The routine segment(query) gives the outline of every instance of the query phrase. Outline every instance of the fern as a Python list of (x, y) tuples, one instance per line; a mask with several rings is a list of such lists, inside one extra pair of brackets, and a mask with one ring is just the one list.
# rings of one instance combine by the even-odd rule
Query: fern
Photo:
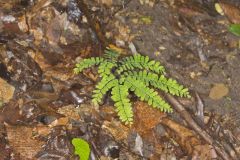
[(178, 96), (183, 97), (190, 97), (188, 89), (177, 83), (177, 81), (170, 78), (164, 77), (165, 71), (164, 67), (158, 62), (149, 59), (149, 57), (138, 54), (120, 59), (120, 56), (115, 50), (107, 49), (103, 57), (95, 57), (85, 59), (78, 63), (74, 69), (74, 73), (80, 73), (85, 69), (99, 64), (98, 72), (101, 79), (96, 86), (92, 96), (92, 102), (96, 105), (102, 102), (103, 96), (109, 91), (111, 91), (111, 98), (113, 101), (120, 120), (127, 124), (131, 124), (133, 121), (133, 113), (130, 101), (128, 97), (129, 91), (132, 91), (140, 100), (145, 101), (151, 106), (164, 112), (172, 112), (172, 109), (168, 103), (163, 99), (160, 96), (153, 88), (159, 89), (167, 93)]
[(131, 77), (127, 77), (124, 81), (124, 84), (129, 87), (131, 91), (134, 91), (135, 95), (139, 97), (141, 101), (145, 101), (150, 105), (151, 105), (155, 108), (157, 108), (161, 110), (161, 111), (168, 112), (172, 112), (172, 109), (169, 104), (164, 101), (158, 94), (155, 90), (148, 87), (141, 81)]
[(94, 58), (93, 56), (92, 58), (86, 59), (85, 59), (80, 63), (76, 64), (76, 67), (74, 69), (74, 73), (78, 74), (79, 73), (83, 71), (84, 69), (89, 68), (95, 65), (99, 65), (101, 63), (105, 61), (105, 59), (98, 57)]
[(100, 77), (102, 77), (110, 75), (111, 73), (112, 68), (116, 66), (116, 65), (117, 64), (113, 63), (107, 61), (105, 61), (99, 65), (98, 74), (99, 72)]
[(170, 94), (182, 97), (186, 97), (190, 98), (189, 96), (189, 92), (187, 88), (185, 88), (181, 85), (177, 83), (177, 81), (170, 78), (168, 80), (164, 75), (160, 75), (160, 78), (157, 74), (149, 72), (148, 73), (145, 69), (144, 71), (135, 72), (128, 72), (124, 74), (127, 76), (129, 76), (130, 75), (135, 78), (145, 83), (146, 86), (148, 86), (150, 85), (156, 88), (160, 89), (165, 92), (170, 93)]
[(92, 98), (93, 98), (92, 100), (93, 104), (97, 105), (98, 104), (101, 102), (103, 97), (107, 92), (108, 91), (114, 86), (116, 86), (117, 82), (117, 81), (113, 75), (108, 76), (110, 77), (103, 77), (100, 82), (96, 85), (96, 89), (93, 92)]
[(121, 74), (122, 72), (136, 69), (136, 68), (142, 70), (140, 69), (144, 69), (155, 72), (156, 73), (161, 74), (165, 73), (165, 71), (164, 67), (160, 65), (160, 62), (157, 62), (153, 60), (151, 61), (150, 62), (149, 57), (140, 55), (141, 54), (136, 54), (136, 55), (124, 58), (120, 61), (120, 65), (117, 70), (118, 74)]
[(133, 112), (131, 106), (130, 99), (126, 96), (128, 96), (128, 91), (129, 87), (125, 85), (122, 85), (118, 83), (113, 87), (111, 94), (112, 94), (112, 99), (115, 103), (115, 107), (117, 108), (118, 115), (123, 122), (126, 122), (126, 124), (131, 123), (133, 120)]

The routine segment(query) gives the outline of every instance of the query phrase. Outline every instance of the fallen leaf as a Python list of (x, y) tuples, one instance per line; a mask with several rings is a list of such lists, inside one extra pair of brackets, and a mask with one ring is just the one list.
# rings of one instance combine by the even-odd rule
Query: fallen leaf
[(151, 24), (152, 22), (152, 18), (149, 16), (141, 16), (140, 19), (143, 24)]
[(102, 0), (101, 3), (107, 5), (107, 6), (111, 6), (113, 2), (112, 0)]
[(142, 102), (136, 102), (134, 105), (134, 125), (133, 127), (137, 130), (140, 135), (145, 136), (143, 135), (148, 135), (155, 126), (160, 123), (162, 118), (167, 116), (163, 113), (158, 110), (153, 108), (146, 103)]
[(216, 83), (210, 91), (209, 96), (209, 97), (214, 100), (218, 100), (222, 98), (227, 95), (229, 91), (228, 87), (224, 84), (220, 83), (217, 84)]
[(2, 79), (0, 77), (0, 100), (4, 103), (10, 102), (9, 101), (13, 96), (15, 89), (15, 88)]
[(33, 138), (33, 132), (32, 132), (34, 128), (30, 127), (22, 126), (14, 126), (6, 125), (7, 135), (9, 143), (9, 145), (13, 148), (16, 153), (20, 154), (21, 159), (29, 159), (33, 160), (37, 158), (34, 158), (38, 151), (40, 151), (42, 146), (45, 143), (43, 142)]
[(182, 125), (181, 125), (176, 122), (172, 120), (167, 118), (163, 118), (161, 124), (162, 124), (167, 127), (166, 128), (168, 133), (168, 136), (178, 143), (181, 147), (183, 150), (187, 151), (188, 154), (192, 154), (195, 148), (195, 146), (197, 146), (201, 144), (201, 142), (195, 133), (191, 130)]
[(116, 121), (112, 120), (114, 121), (108, 122), (110, 121), (104, 121), (103, 126), (102, 124), (102, 128), (106, 130), (111, 133), (114, 138), (118, 141), (125, 140), (127, 139), (129, 131), (129, 128), (128, 128), (121, 123), (122, 122)]
[(232, 5), (227, 3), (220, 2), (219, 5), (223, 11), (224, 15), (228, 17), (226, 18), (230, 19), (228, 20), (235, 24), (239, 24), (240, 22), (240, 9), (235, 6)]
[(215, 3), (215, 8), (217, 12), (221, 15), (224, 15), (224, 12), (219, 3)]
[(229, 31), (235, 35), (238, 36), (240, 36), (240, 24), (231, 24), (229, 27)]

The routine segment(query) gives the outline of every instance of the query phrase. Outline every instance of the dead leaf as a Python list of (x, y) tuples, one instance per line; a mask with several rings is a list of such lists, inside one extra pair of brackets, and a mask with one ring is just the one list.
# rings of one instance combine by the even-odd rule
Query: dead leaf
[(216, 83), (210, 91), (209, 96), (209, 97), (214, 100), (218, 100), (227, 95), (229, 91), (228, 87), (224, 84), (220, 83), (217, 84)]
[(80, 119), (79, 110), (73, 105), (69, 105), (59, 108), (57, 112), (65, 116), (70, 119), (78, 120)]
[(235, 6), (232, 5), (227, 3), (220, 2), (219, 4), (222, 9), (224, 13), (231, 22), (235, 24), (239, 24), (240, 22), (240, 9)]
[(185, 127), (170, 119), (166, 118), (163, 118), (161, 124), (163, 124), (167, 129), (168, 135), (172, 138), (180, 145), (182, 149), (187, 151), (188, 154), (192, 154), (194, 150), (194, 147), (200, 145), (201, 143), (201, 142), (198, 138), (196, 134), (191, 130)]
[(111, 133), (114, 138), (118, 141), (125, 140), (127, 139), (129, 131), (129, 128), (128, 128), (121, 123), (122, 122), (116, 121), (112, 120), (114, 121), (108, 122), (110, 121), (104, 121), (103, 126), (102, 124), (102, 128), (106, 130)]
[(107, 5), (107, 6), (111, 6), (112, 4), (112, 0), (102, 0), (101, 3)]
[(33, 160), (37, 158), (32, 158), (41, 150), (41, 146), (45, 143), (41, 141), (33, 138), (33, 136), (32, 132), (34, 128), (30, 127), (22, 126), (14, 126), (6, 125), (7, 135), (9, 142), (9, 144), (14, 150), (15, 151), (20, 154), (21, 159), (25, 159), (25, 160), (29, 159)]
[(217, 159), (217, 155), (214, 149), (211, 145), (206, 144), (204, 145), (198, 145), (194, 147), (193, 155), (192, 156), (192, 160), (199, 160), (197, 159), (202, 160)]
[(9, 101), (13, 96), (15, 89), (15, 88), (2, 79), (0, 77), (0, 100), (4, 102), (5, 103), (9, 102)]
[(139, 134), (143, 136), (147, 134), (159, 123), (160, 123), (162, 118), (167, 116), (159, 110), (153, 108), (146, 103), (142, 102), (139, 101), (134, 104), (134, 123), (133, 127), (138, 131)]

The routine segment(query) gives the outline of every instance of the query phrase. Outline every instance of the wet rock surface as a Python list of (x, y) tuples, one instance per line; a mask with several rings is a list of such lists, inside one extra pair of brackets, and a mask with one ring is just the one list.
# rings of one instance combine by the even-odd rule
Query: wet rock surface
[[(218, 2), (225, 14), (219, 15), (214, 8), (215, 1), (193, 0), (176, 1), (172, 0), (95, 0), (87, 1), (67, 0), (55, 1), (49, 0), (19, 1), (12, 0), (8, 1), (0, 1), (0, 160), (57, 159), (61, 160), (80, 159), (74, 153), (74, 148), (70, 141), (74, 138), (82, 138), (89, 143), (91, 149), (90, 160), (118, 159), (122, 160), (155, 159), (223, 159), (214, 145), (220, 143), (225, 145), (220, 148), (230, 154), (232, 158), (239, 159), (240, 153), (240, 131), (239, 127), (240, 103), (239, 99), (240, 87), (239, 83), (240, 73), (239, 38), (228, 31), (229, 23), (239, 23), (240, 2), (236, 0)], [(212, 145), (187, 123), (177, 111), (171, 114), (162, 113), (144, 103), (132, 98), (134, 111), (134, 124), (130, 126), (121, 123), (111, 100), (106, 96), (100, 106), (92, 106), (91, 101), (91, 93), (99, 79), (95, 68), (89, 69), (78, 75), (73, 74), (74, 64), (86, 57), (101, 55), (105, 46), (112, 44), (121, 49), (123, 55), (139, 52), (161, 62), (167, 68), (167, 74), (191, 89), (192, 99), (178, 99), (201, 127), (215, 141)]]

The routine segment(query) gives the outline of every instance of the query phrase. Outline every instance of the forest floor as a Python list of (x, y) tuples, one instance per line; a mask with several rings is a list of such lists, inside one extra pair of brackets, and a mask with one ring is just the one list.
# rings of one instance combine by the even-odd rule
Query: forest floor
[[(219, 1), (219, 5), (222, 11), (222, 15), (215, 10), (215, 0), (85, 0), (55, 0), (0, 0), (0, 160), (77, 160), (71, 140), (78, 137), (87, 141), (91, 149), (90, 160), (98, 159), (105, 160), (109, 159), (132, 160), (144, 159), (159, 160), (178, 160), (197, 159), (203, 160), (216, 159), (240, 159), (240, 38), (230, 32), (228, 28), (230, 24), (240, 24), (240, 0)], [(164, 96), (167, 101), (173, 105), (174, 112), (169, 114), (163, 113), (149, 107), (146, 103), (132, 99), (134, 112), (134, 124), (131, 126), (121, 123), (111, 100), (107, 96), (99, 107), (91, 104), (91, 93), (99, 79), (94, 68), (88, 70), (82, 74), (77, 75), (72, 72), (76, 63), (87, 57), (102, 56), (104, 49), (109, 46), (114, 47), (120, 51), (123, 56), (140, 53), (160, 62), (166, 69), (167, 75), (190, 89), (191, 99)]]

